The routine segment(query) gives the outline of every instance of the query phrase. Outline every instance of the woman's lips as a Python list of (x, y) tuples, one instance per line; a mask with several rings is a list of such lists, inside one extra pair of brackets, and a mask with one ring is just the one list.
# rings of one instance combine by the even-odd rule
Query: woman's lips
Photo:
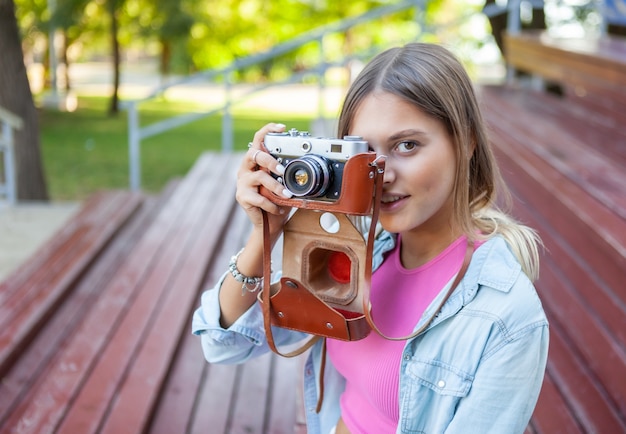
[(381, 200), (381, 209), (385, 211), (392, 211), (402, 206), (406, 199), (410, 196), (392, 193), (384, 194)]

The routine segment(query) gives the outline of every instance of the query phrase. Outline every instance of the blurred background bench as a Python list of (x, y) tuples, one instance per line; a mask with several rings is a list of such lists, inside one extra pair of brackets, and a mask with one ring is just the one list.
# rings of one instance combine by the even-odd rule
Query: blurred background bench
[(550, 322), (551, 339), (547, 373), (536, 410), (528, 429), (528, 433), (601, 433), (626, 432), (626, 288), (624, 284), (626, 265), (626, 76), (626, 39), (606, 36), (595, 40), (559, 39), (543, 33), (529, 31), (505, 36), (508, 65), (537, 78), (515, 80), (504, 86), (485, 86), (480, 89), (481, 100), (503, 175), (514, 195), (514, 214), (538, 230), (546, 246), (542, 259), (541, 274), (537, 287)]

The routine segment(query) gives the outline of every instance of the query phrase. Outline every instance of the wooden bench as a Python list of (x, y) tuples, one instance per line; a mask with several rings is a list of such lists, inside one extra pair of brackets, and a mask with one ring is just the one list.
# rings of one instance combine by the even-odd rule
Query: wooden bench
[[(626, 291), (623, 283), (626, 267), (626, 174), (624, 161), (624, 132), (618, 128), (598, 127), (598, 113), (570, 98), (562, 98), (529, 89), (512, 86), (480, 87), (483, 111), (490, 128), (491, 138), (506, 181), (514, 194), (514, 214), (538, 230), (546, 246), (542, 256), (541, 274), (537, 287), (550, 322), (551, 339), (547, 373), (538, 403), (527, 432), (540, 434), (549, 433), (626, 432)], [(622, 114), (622, 123), (626, 121), (626, 115)]]
[[(0, 300), (21, 302), (23, 314), (14, 326), (24, 337), (5, 358), (0, 386), (0, 432), (38, 433), (237, 432), (265, 433), (293, 432), (298, 423), (297, 389), (300, 361), (270, 355), (241, 366), (216, 366), (205, 363), (197, 337), (190, 334), (190, 319), (203, 289), (226, 269), (229, 257), (242, 243), (249, 229), (247, 220), (234, 201), (234, 175), (242, 155), (208, 154), (201, 156), (188, 175), (158, 197), (124, 193), (105, 193), (88, 201), (79, 214), (38, 253), (2, 285)], [(96, 240), (87, 239), (84, 226), (91, 223)], [(46, 301), (45, 314), (29, 300)], [(16, 297), (18, 288), (31, 298)]]
[(547, 31), (525, 31), (518, 34), (504, 34), (504, 41), (506, 62), (512, 67), (535, 75), (551, 82), (555, 82), (562, 86), (565, 95), (574, 100), (577, 107), (586, 107), (607, 121), (618, 126), (623, 119), (623, 114), (626, 109), (626, 38), (607, 35), (597, 38), (562, 38), (551, 36)]

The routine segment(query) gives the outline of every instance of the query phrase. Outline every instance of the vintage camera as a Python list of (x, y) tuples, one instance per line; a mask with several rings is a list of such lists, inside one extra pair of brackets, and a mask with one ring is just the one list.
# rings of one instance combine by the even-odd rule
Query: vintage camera
[[(370, 331), (364, 308), (371, 279), (371, 259), (386, 158), (369, 151), (368, 143), (358, 136), (347, 136), (342, 139), (313, 137), (306, 133), (294, 129), (284, 133), (270, 133), (265, 136), (265, 148), (286, 167), (280, 182), (294, 195), (290, 198), (282, 197), (260, 185), (260, 192), (277, 204), (297, 208), (283, 226), (282, 278), (273, 284), (270, 291), (261, 291), (265, 317), (274, 325), (317, 335), (346, 340), (363, 339)], [(369, 216), (370, 223), (367, 238), (353, 220), (354, 216)], [(266, 239), (264, 247), (266, 258), (271, 248)], [(264, 213), (264, 230), (269, 228)], [(266, 333), (271, 333), (271, 328), (266, 327)]]
[(343, 140), (333, 138), (311, 137), (308, 132), (301, 132), (295, 129), (282, 133), (268, 133), (265, 138), (265, 148), (286, 168), (283, 177), (276, 177), (297, 199), (312, 199), (331, 202), (337, 201), (341, 197), (344, 168), (348, 160), (355, 155), (368, 152), (368, 143), (358, 136), (345, 136)]

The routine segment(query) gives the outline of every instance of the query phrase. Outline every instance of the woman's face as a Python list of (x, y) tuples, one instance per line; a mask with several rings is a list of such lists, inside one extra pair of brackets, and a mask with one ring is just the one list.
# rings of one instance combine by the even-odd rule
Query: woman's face
[(450, 238), (453, 207), (452, 195), (456, 169), (456, 159), (452, 140), (443, 122), (427, 115), (419, 109), (395, 95), (382, 92), (375, 92), (365, 98), (359, 106), (353, 119), (350, 134), (362, 136), (377, 154), (387, 156), (382, 199), (380, 210), (380, 222), (386, 230), (408, 237), (414, 234), (426, 239), (443, 236), (446, 240)]

